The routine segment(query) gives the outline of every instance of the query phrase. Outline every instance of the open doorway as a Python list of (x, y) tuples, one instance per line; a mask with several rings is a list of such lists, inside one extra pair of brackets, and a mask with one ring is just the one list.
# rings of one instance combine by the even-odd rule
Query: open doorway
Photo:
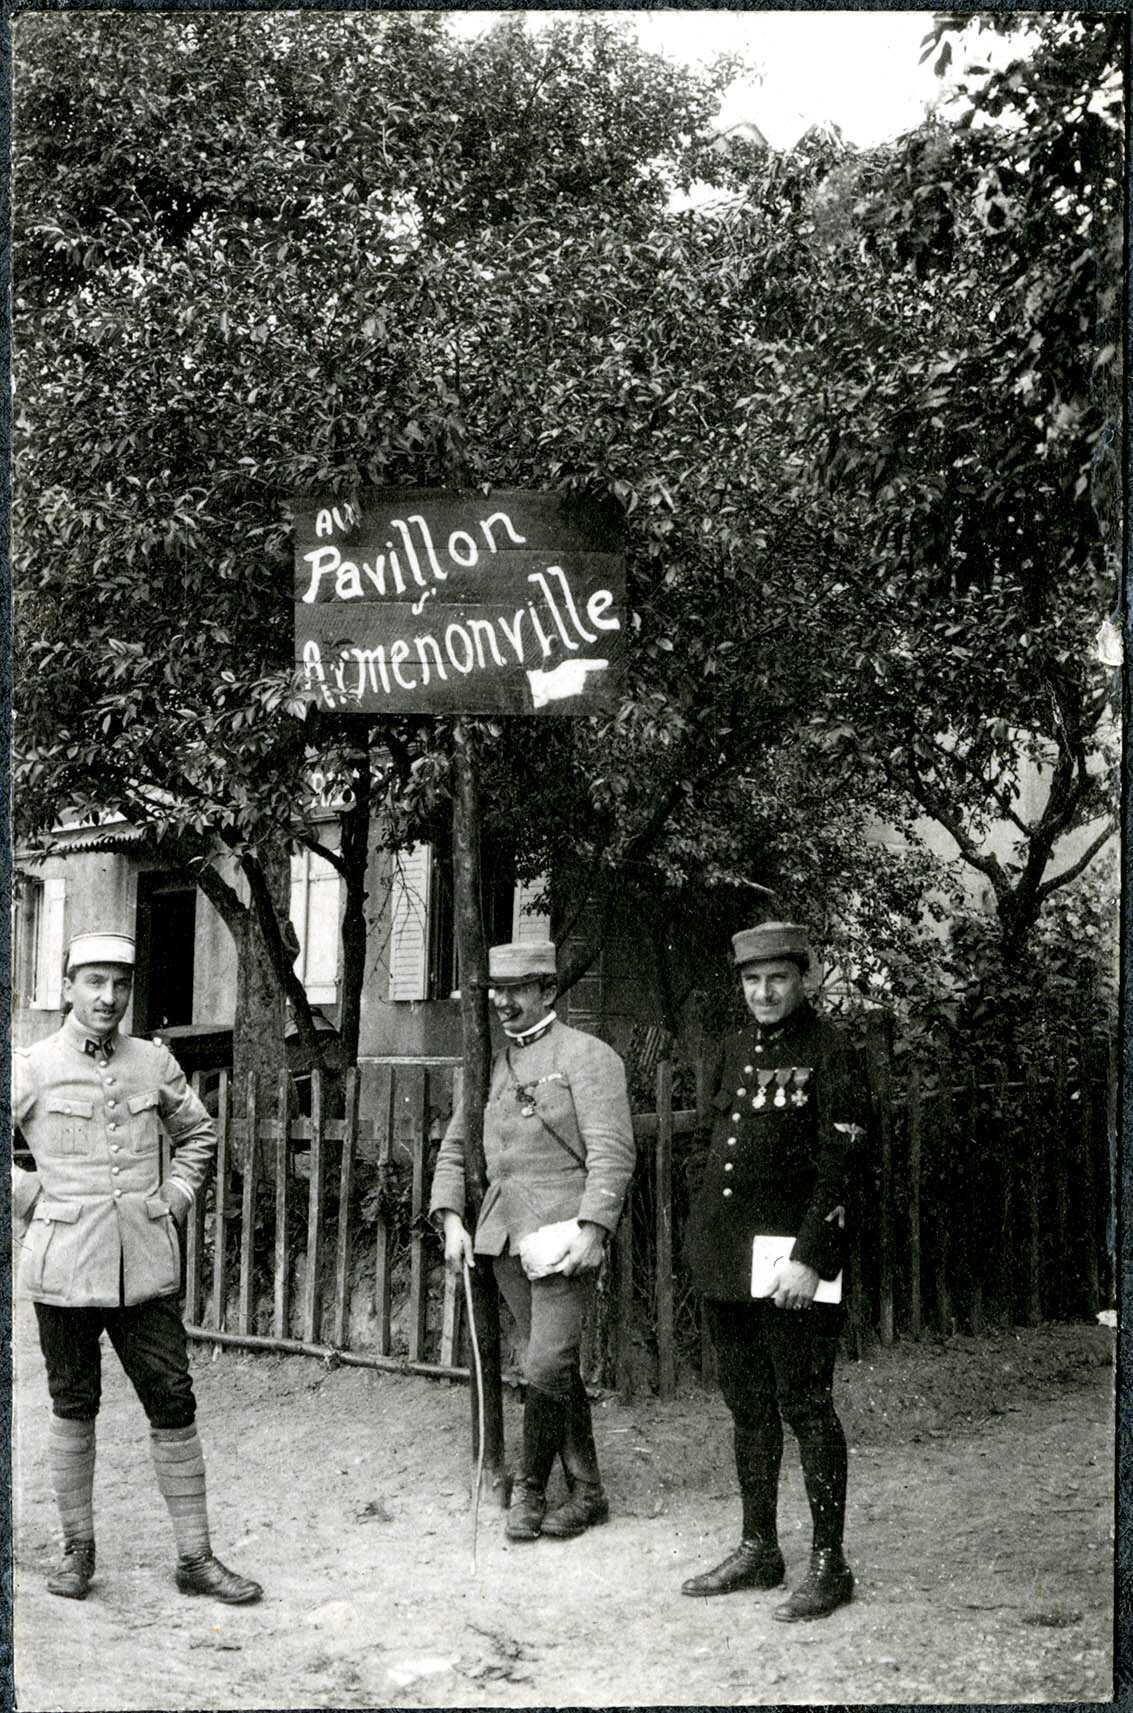
[(194, 969), (197, 889), (176, 873), (153, 871), (138, 876), (133, 1032), (144, 1035), (165, 1028), (193, 1023)]

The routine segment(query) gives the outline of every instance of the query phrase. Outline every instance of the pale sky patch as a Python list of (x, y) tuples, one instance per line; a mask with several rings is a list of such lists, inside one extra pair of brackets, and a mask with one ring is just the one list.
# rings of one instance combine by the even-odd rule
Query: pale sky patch
[[(687, 64), (710, 60), (723, 53), (741, 53), (752, 65), (754, 77), (737, 82), (726, 99), (719, 118), (723, 127), (751, 120), (775, 149), (791, 148), (812, 124), (836, 123), (849, 142), (865, 148), (917, 127), (946, 86), (933, 75), (931, 63), (919, 64), (923, 40), (932, 28), (932, 12), (688, 10), (612, 10), (601, 15), (632, 25), (647, 48)], [(461, 33), (478, 34), (501, 15), (483, 10), (450, 14)], [(525, 14), (533, 28), (559, 14), (544, 10)]]

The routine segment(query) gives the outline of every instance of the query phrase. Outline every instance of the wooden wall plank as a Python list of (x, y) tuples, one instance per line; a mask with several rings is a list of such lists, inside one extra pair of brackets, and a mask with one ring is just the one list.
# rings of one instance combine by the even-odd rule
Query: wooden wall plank
[(340, 1164), (335, 1277), (331, 1340), (333, 1347), (342, 1348), (347, 1344), (350, 1300), (351, 1231), (353, 1194), (353, 1176), (358, 1114), (359, 1086), (357, 1068), (351, 1067), (346, 1074), (344, 1129)]
[(257, 1130), (257, 1099), (256, 1080), (254, 1074), (247, 1078), (244, 1107), (245, 1119), (245, 1139), (242, 1151), (243, 1163), (241, 1210), (239, 1291), (238, 1296), (237, 1331), (242, 1334), (253, 1332), (254, 1304), (254, 1252), (256, 1197), (260, 1148)]
[(410, 1154), (412, 1162), (411, 1198), (410, 1284), (408, 1339), (410, 1360), (422, 1360), (426, 1340), (427, 1296), (426, 1256), (422, 1226), (426, 1197), (427, 1105), (424, 1067), (410, 1066), (398, 1070), (394, 1106), (395, 1148)]
[(221, 1070), (218, 1091), (217, 1138), (214, 1197), (214, 1243), (212, 1284), (213, 1306), (213, 1326), (222, 1331), (226, 1326), (227, 1270), (227, 1235), (230, 1126), (232, 1094), (229, 1073)]
[(656, 1067), (656, 1094), (658, 1125), (655, 1151), (656, 1261), (655, 1306), (658, 1357), (658, 1389), (661, 1399), (671, 1398), (675, 1389), (675, 1360), (673, 1314), (672, 1218), (672, 1065), (670, 1059), (661, 1059)]
[(913, 1061), (909, 1071), (908, 1098), (908, 1191), (906, 1236), (908, 1264), (908, 1296), (909, 1330), (912, 1337), (920, 1338), (922, 1329), (921, 1275), (921, 1129), (922, 1119), (920, 1067)]
[(290, 1073), (284, 1070), (280, 1075), (277, 1093), (277, 1120), (273, 1144), (275, 1168), (274, 1286), (273, 1295), (273, 1335), (282, 1340), (289, 1336), (291, 1265), (289, 1238), (289, 1219), (292, 1167), (289, 1127), (293, 1102), (293, 1086)]
[(321, 1279), (324, 1242), (326, 1157), (324, 1145), (324, 1094), (321, 1070), (315, 1068), (311, 1077), (311, 1097), (312, 1103), (306, 1267), (303, 1296), (303, 1339), (314, 1344), (319, 1339), (321, 1318)]
[(630, 1339), (633, 1321), (633, 1204), (635, 1196), (635, 1185), (631, 1179), (613, 1245), (614, 1269), (613, 1293), (615, 1301), (614, 1360), (615, 1384), (622, 1398), (630, 1396), (633, 1382)]
[(895, 1334), (895, 1230), (893, 1084), (891, 1066), (892, 1038), (892, 1019), (886, 1015), (880, 1027), (870, 1032), (867, 1051), (878, 1126), (879, 1177), (878, 1242), (878, 1333), (882, 1347), (891, 1348)]
[(442, 1323), (439, 1360), (442, 1365), (456, 1366), (462, 1327), (463, 1287), (462, 1279), (446, 1268), (445, 1272), (442, 1314)]
[[(206, 1192), (203, 1186), (193, 1198), (186, 1221), (184, 1236), (185, 1279), (184, 1284), (184, 1313), (186, 1324), (200, 1326), (203, 1307), (203, 1269), (204, 1223)], [(195, 1071), (191, 1079), (192, 1088), (197, 1097), (201, 1098), (202, 1074)]]
[[(391, 1294), (392, 1242), (385, 1208), (379, 1209), (375, 1235), (374, 1266), (374, 1310), (377, 1322), (376, 1339), (379, 1355), (389, 1355), (391, 1348)], [(394, 1078), (393, 1067), (386, 1065), (374, 1067), (376, 1072), (371, 1087), (371, 1106), (368, 1115), (373, 1125), (380, 1186), (385, 1191), (391, 1166)]]
[(1027, 1082), (1024, 1093), (1025, 1128), (1023, 1153), (1020, 1161), (1023, 1227), (1023, 1325), (1037, 1326), (1042, 1319), (1041, 1287), (1041, 1241), (1040, 1198), (1042, 1143), (1039, 1119), (1039, 1092), (1036, 1079), (1032, 1077)]

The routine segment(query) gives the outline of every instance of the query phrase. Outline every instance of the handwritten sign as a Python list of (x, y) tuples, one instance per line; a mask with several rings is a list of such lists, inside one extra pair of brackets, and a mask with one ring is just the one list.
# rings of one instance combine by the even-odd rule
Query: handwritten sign
[(456, 714), (587, 714), (615, 697), (625, 645), (625, 586), (620, 513), (617, 508), (573, 497), (511, 490), (483, 494), (446, 490), (382, 489), (336, 503), (295, 502), (295, 661), (306, 694), (325, 709), (358, 713), (441, 712)]

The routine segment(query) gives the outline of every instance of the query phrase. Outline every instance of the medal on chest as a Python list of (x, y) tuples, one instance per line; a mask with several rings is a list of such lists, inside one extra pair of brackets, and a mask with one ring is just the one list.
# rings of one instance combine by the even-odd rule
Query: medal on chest
[(799, 1110), (809, 1103), (808, 1085), (813, 1075), (812, 1067), (783, 1066), (775, 1068), (760, 1068), (755, 1071), (756, 1087), (751, 1103), (753, 1111), (761, 1111), (771, 1107), (782, 1111), (789, 1105)]

